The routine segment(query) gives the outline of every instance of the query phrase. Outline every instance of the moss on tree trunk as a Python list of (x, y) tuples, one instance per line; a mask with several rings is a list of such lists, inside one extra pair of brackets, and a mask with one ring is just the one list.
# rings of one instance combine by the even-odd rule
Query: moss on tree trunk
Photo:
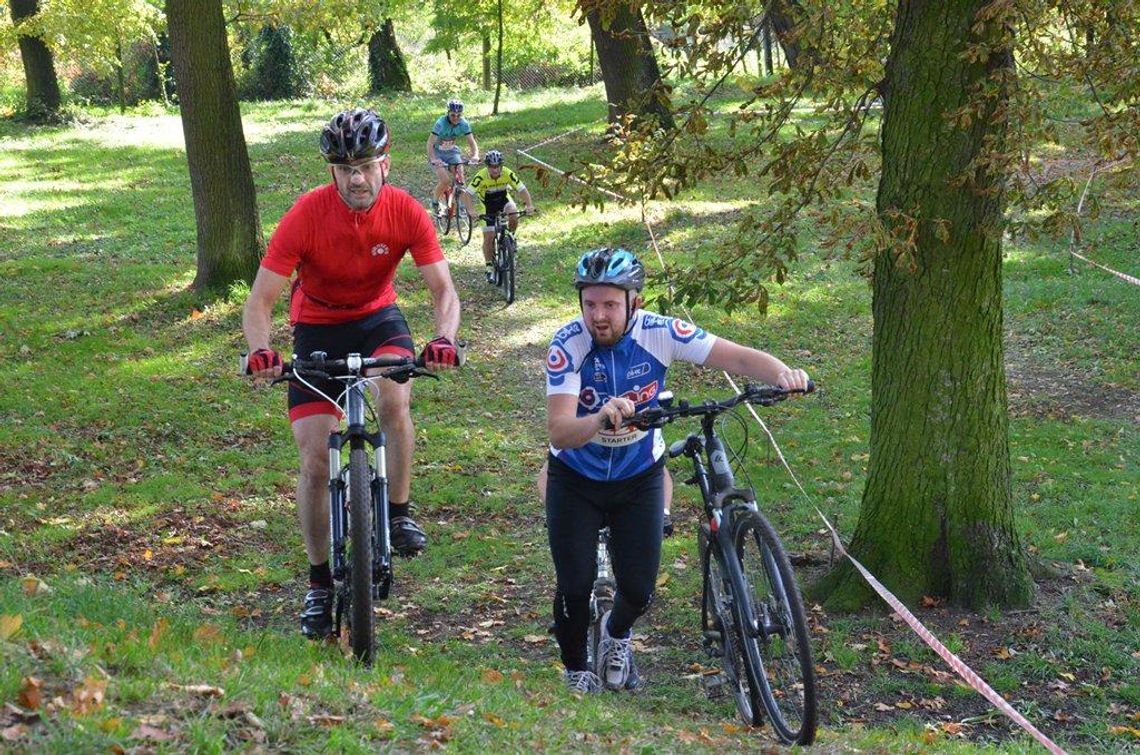
[[(877, 203), (880, 219), (897, 243), (879, 254), (874, 266), (872, 404), (869, 475), (850, 551), (905, 601), (914, 605), (923, 595), (939, 596), (964, 605), (1025, 605), (1032, 597), (1032, 584), (1013, 521), (1009, 458), (1006, 384), (1003, 364), (1001, 251), (1002, 171), (978, 160), (1003, 146), (1010, 54), (1000, 44), (1001, 29), (986, 28), (981, 39), (973, 30), (984, 1), (952, 3), (900, 2), (887, 68), (882, 136), (883, 163)], [(856, 605), (869, 596), (859, 576), (846, 565), (823, 582), (832, 607)], [(962, 55), (969, 43), (998, 44), (988, 56), (973, 62)], [(969, 123), (947, 119), (947, 115), (969, 105), (976, 108)]]

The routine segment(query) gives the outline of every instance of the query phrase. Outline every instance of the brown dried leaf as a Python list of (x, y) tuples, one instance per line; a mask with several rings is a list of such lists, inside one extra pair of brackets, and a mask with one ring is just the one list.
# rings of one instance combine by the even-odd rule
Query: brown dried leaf
[(203, 684), (194, 684), (186, 685), (170, 683), (166, 685), (173, 689), (189, 693), (193, 695), (205, 697), (223, 697), (225, 693), (224, 689), (219, 687)]
[(39, 710), (43, 702), (42, 691), (42, 680), (32, 676), (28, 676), (23, 679), (21, 688), (17, 696), (17, 701), (20, 706), (31, 711)]
[(160, 617), (153, 626), (148, 641), (148, 646), (152, 651), (156, 648), (163, 635), (169, 627), (169, 620), (164, 617)]
[(22, 615), (11, 615), (5, 614), (0, 616), (0, 641), (6, 641), (17, 633), (22, 625)]
[(107, 683), (107, 679), (98, 679), (92, 676), (88, 676), (81, 685), (72, 691), (72, 698), (73, 702), (71, 707), (74, 714), (79, 715), (87, 715), (100, 709), (103, 705)]
[(138, 727), (130, 734), (129, 738), (138, 740), (162, 742), (163, 741), (169, 741), (174, 738), (174, 734), (167, 730), (161, 729), (147, 723), (140, 723)]

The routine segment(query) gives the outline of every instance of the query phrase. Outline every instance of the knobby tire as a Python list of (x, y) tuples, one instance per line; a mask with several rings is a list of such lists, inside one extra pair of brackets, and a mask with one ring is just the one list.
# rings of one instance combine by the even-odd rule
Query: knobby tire
[(351, 601), (350, 622), (350, 641), (355, 658), (365, 665), (371, 665), (374, 651), (374, 631), (372, 601), (372, 499), (370, 473), (367, 450), (363, 447), (350, 450), (349, 490), (350, 504), (350, 595)]
[(512, 304), (515, 299), (516, 267), (516, 256), (517, 246), (515, 241), (509, 234), (505, 234), (503, 241), (503, 293), (507, 305)]
[(809, 631), (804, 607), (790, 562), (773, 527), (761, 514), (755, 511), (745, 511), (735, 518), (733, 540), (751, 595), (752, 610), (761, 628), (756, 638), (747, 633), (746, 650), (760, 662), (759, 691), (764, 708), (776, 734), (785, 743), (807, 745), (814, 741), (817, 724), (817, 701)]
[(457, 195), (453, 198), (456, 208), (456, 229), (461, 245), (467, 245), (471, 240), (473, 229), (473, 219), (468, 213), (465, 206)]
[(762, 724), (761, 704), (758, 691), (747, 669), (747, 663), (736, 618), (730, 599), (731, 585), (724, 575), (722, 566), (710, 546), (711, 535), (706, 524), (701, 526), (698, 541), (704, 587), (702, 619), (706, 624), (701, 630), (718, 630), (721, 638), (722, 659), (722, 675), (742, 721), (750, 727)]

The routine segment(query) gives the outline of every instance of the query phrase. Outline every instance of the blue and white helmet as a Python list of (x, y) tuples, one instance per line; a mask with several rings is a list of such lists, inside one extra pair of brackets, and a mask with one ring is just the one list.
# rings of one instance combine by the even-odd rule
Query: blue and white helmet
[(575, 288), (580, 291), (593, 285), (611, 285), (629, 292), (639, 293), (645, 284), (645, 269), (636, 256), (624, 248), (615, 248), (603, 247), (584, 254), (578, 262), (575, 279)]

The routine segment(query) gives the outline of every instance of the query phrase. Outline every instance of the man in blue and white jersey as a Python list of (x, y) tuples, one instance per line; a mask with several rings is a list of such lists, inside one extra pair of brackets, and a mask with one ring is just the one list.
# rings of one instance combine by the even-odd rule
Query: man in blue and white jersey
[[(623, 249), (602, 248), (585, 254), (578, 263), (575, 280), (582, 315), (558, 330), (549, 348), (546, 367), (549, 449), (546, 500), (548, 534), (557, 582), (554, 603), (554, 627), (569, 688), (579, 692), (633, 689), (641, 682), (632, 655), (632, 625), (652, 602), (661, 553), (665, 446), (660, 431), (621, 427), (621, 419), (656, 404), (670, 365), (676, 359), (714, 367), (790, 389), (806, 389), (809, 375), (768, 354), (715, 336), (685, 321), (644, 311), (640, 294), (645, 278), (644, 268), (634, 255)], [(596, 668), (588, 668), (586, 643), (589, 618), (589, 598), (594, 579), (597, 534), (604, 521), (609, 526), (612, 563), (617, 587), (613, 609), (602, 618), (603, 629)]]
[(465, 139), (470, 154), (469, 160), (476, 163), (479, 159), (479, 148), (469, 122), (463, 117), (464, 105), (460, 100), (452, 99), (447, 104), (447, 113), (436, 120), (427, 140), (427, 156), (429, 165), (437, 177), (437, 184), (433, 190), (432, 210), (438, 215), (441, 207), (446, 205), (448, 192), (452, 189), (452, 181), (447, 166), (463, 163), (464, 159), (458, 142), (461, 138)]

